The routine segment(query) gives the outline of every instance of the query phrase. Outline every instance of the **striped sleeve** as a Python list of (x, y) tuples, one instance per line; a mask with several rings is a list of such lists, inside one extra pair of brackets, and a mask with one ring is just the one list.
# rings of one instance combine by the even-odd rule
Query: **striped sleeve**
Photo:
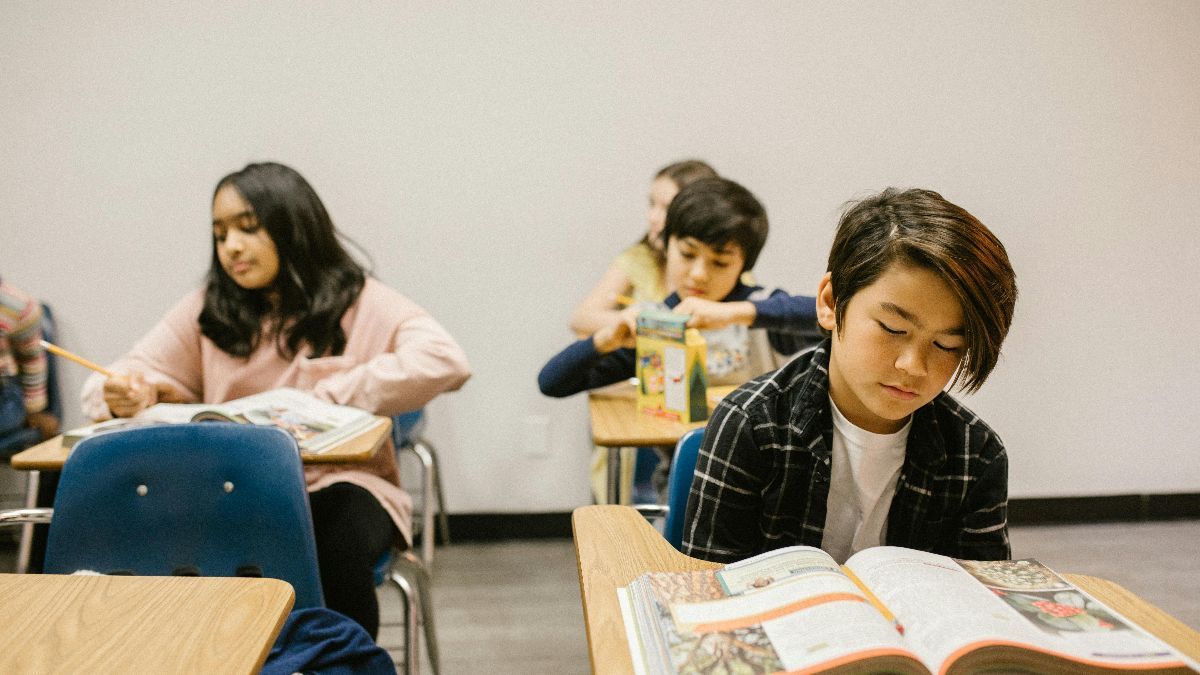
[(47, 405), (47, 364), (45, 354), (40, 342), (42, 338), (41, 324), (42, 314), (40, 305), (35, 299), (8, 285), (0, 283), (0, 331), (6, 338), (7, 345), (0, 346), (0, 352), (9, 351), (8, 355), (0, 354), (0, 360), (12, 360), (23, 391), (26, 411), (30, 413), (43, 411)]

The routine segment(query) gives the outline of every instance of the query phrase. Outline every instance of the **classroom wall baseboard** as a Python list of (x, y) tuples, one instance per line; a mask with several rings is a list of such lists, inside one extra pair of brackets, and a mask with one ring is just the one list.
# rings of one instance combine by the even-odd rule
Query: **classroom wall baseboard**
[(448, 514), (448, 524), (452, 542), (471, 542), (540, 539), (551, 539), (572, 538), (571, 517), (570, 512), (553, 512), (551, 513), (496, 513)]
[(1200, 519), (1200, 493), (1175, 493), (1171, 494), (1155, 494), (1011, 499), (1009, 505), (1009, 525), (1079, 524)]
[[(1170, 494), (1010, 499), (1009, 504), (1009, 524), (1017, 526), (1029, 526), (1063, 524), (1093, 524), (1190, 519), (1200, 519), (1200, 493), (1178, 493)], [(556, 539), (571, 538), (570, 512), (528, 514), (501, 513), (450, 514), (448, 518), (452, 542), (475, 542), (538, 539)]]

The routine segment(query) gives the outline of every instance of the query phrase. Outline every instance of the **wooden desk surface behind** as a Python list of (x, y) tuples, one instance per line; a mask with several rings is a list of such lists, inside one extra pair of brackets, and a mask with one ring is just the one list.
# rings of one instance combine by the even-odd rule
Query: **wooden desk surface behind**
[[(392, 422), (390, 418), (377, 417), (376, 422), (364, 432), (320, 454), (302, 453), (302, 459), (305, 464), (358, 462), (369, 460), (382, 445), (391, 432)], [(25, 470), (59, 471), (65, 462), (70, 450), (62, 446), (62, 437), (58, 436), (13, 455), (11, 465), (14, 469)]]
[[(634, 672), (615, 589), (627, 585), (639, 575), (652, 571), (686, 571), (718, 568), (722, 565), (692, 558), (677, 551), (634, 509), (623, 506), (606, 505), (582, 507), (575, 510), (572, 519), (582, 600), (592, 668), (594, 674)], [(1063, 574), (1068, 580), (1192, 658), (1200, 660), (1200, 634), (1114, 582), (1083, 575)]]
[[(705, 426), (705, 421), (686, 424), (636, 412), (636, 387), (627, 383), (621, 383), (589, 393), (589, 407), (593, 440), (596, 445), (608, 447), (628, 447), (674, 445), (687, 430)], [(710, 409), (724, 396), (737, 387), (731, 386), (713, 386), (708, 389)]]
[(209, 672), (254, 673), (259, 671), (295, 599), (291, 585), (277, 579), (239, 578), (23, 575), (0, 574), (0, 672), (157, 673)]
[(678, 571), (714, 569), (722, 565), (695, 559), (678, 552), (637, 512), (629, 507), (610, 505), (581, 507), (573, 512), (572, 520), (586, 630), (593, 673), (634, 673), (616, 591), (644, 573), (651, 571)]

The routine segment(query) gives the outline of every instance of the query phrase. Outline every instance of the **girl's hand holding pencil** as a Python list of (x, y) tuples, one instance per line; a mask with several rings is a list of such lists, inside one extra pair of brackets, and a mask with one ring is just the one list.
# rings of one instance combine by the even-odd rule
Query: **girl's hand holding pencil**
[(103, 391), (105, 401), (113, 415), (117, 417), (131, 417), (147, 407), (159, 403), (181, 403), (187, 401), (176, 388), (166, 383), (152, 383), (147, 381), (142, 373), (135, 371), (127, 374), (119, 373), (105, 380)]
[(49, 352), (84, 366), (107, 377), (104, 386), (104, 398), (111, 412), (118, 417), (129, 417), (155, 402), (156, 395), (155, 388), (147, 384), (140, 373), (124, 374), (117, 374), (85, 358), (42, 339), (41, 345)]
[(152, 384), (147, 383), (142, 373), (136, 371), (128, 374), (116, 374), (110, 377), (105, 381), (103, 389), (104, 400), (115, 417), (132, 417), (142, 410), (157, 402), (157, 394), (156, 389)]
[(152, 384), (147, 382), (141, 373), (135, 372), (127, 374), (114, 372), (80, 356), (42, 339), (41, 345), (49, 352), (84, 366), (107, 377), (104, 386), (104, 398), (114, 416), (129, 417), (157, 402), (184, 402), (184, 397), (172, 386), (165, 383)]

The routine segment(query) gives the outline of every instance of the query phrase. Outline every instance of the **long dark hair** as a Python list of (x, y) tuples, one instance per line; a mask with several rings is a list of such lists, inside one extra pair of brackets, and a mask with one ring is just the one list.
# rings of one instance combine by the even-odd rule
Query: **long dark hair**
[(280, 356), (292, 359), (306, 344), (312, 357), (342, 354), (347, 338), (339, 323), (342, 317), (361, 292), (367, 273), (340, 244), (339, 236), (323, 204), (311, 186), (294, 170), (278, 163), (254, 163), (219, 180), (213, 195), (226, 186), (234, 188), (243, 197), (274, 243), (279, 257), (279, 273), (269, 287), (255, 290), (242, 289), (220, 265), (214, 240), (203, 309), (199, 317), (200, 331), (226, 353), (243, 357), (249, 355), (263, 339), (264, 319), (269, 321)]

